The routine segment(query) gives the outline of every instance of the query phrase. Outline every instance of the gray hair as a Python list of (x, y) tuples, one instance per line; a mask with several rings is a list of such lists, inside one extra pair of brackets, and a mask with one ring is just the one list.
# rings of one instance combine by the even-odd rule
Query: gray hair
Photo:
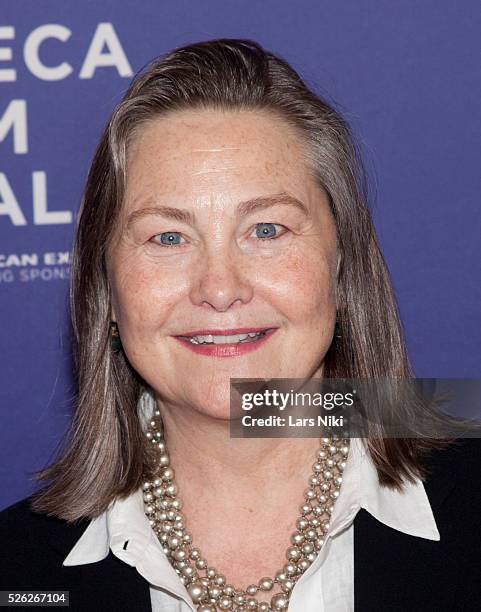
[[(367, 205), (367, 183), (361, 159), (348, 124), (330, 104), (308, 88), (296, 71), (283, 59), (250, 40), (220, 39), (189, 44), (155, 59), (136, 75), (103, 131), (90, 168), (82, 200), (75, 239), (71, 275), (70, 300), (78, 390), (71, 427), (57, 460), (37, 474), (38, 480), (50, 481), (34, 498), (33, 508), (72, 521), (101, 514), (114, 499), (127, 497), (141, 486), (142, 478), (153, 459), (145, 442), (137, 405), (147, 386), (122, 352), (113, 355), (109, 346), (110, 292), (106, 264), (124, 198), (128, 146), (143, 125), (161, 115), (181, 109), (258, 109), (272, 114), (294, 126), (306, 143), (306, 154), (315, 177), (328, 196), (336, 226), (341, 259), (338, 282), (340, 338), (334, 338), (324, 362), (325, 378), (409, 378), (412, 374), (403, 340), (400, 319), (389, 274), (380, 250)], [(384, 439), (381, 425), (367, 443), (382, 485), (400, 489), (402, 482), (424, 474), (420, 457), (442, 442), (428, 439)]]

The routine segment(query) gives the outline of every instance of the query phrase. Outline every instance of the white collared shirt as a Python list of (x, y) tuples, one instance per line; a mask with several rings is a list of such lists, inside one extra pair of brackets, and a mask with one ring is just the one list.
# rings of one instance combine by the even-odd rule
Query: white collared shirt
[[(419, 480), (414, 484), (407, 483), (402, 493), (379, 486), (376, 469), (361, 439), (352, 439), (339, 497), (336, 502), (324, 544), (315, 560), (299, 579), (292, 590), (288, 612), (351, 612), (354, 608), (354, 531), (353, 521), (358, 511), (363, 508), (379, 521), (392, 528), (410, 535), (431, 540), (441, 540), (423, 483)], [(100, 516), (92, 521), (63, 562), (66, 567), (96, 562), (105, 558), (111, 549), (113, 554), (136, 569), (150, 583), (152, 612), (195, 612), (196, 608), (183, 584), (168, 560), (156, 535), (153, 531), (144, 512), (143, 493), (141, 489), (125, 500), (117, 500)], [(266, 601), (270, 600), (269, 593), (266, 593)]]

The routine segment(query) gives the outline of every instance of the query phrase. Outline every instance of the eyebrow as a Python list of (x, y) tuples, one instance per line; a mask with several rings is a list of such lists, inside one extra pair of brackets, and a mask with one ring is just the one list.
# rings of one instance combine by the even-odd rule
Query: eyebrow
[[(236, 208), (236, 215), (240, 218), (252, 213), (267, 209), (273, 206), (280, 205), (294, 207), (301, 211), (307, 217), (311, 217), (309, 210), (305, 204), (293, 196), (285, 192), (277, 194), (253, 198), (239, 203)], [(127, 222), (127, 228), (140, 219), (150, 215), (155, 215), (190, 224), (194, 224), (196, 214), (188, 210), (162, 205), (156, 205), (154, 206), (148, 206), (132, 212), (128, 217)]]

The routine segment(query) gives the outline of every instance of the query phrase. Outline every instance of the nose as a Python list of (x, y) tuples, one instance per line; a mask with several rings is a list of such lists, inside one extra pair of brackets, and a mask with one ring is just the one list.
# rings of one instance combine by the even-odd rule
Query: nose
[(190, 294), (191, 302), (197, 306), (213, 308), (218, 311), (223, 312), (234, 306), (237, 302), (241, 305), (247, 303), (252, 299), (253, 291), (252, 279), (247, 266), (241, 259), (239, 255), (234, 253), (216, 249), (206, 253), (196, 271)]

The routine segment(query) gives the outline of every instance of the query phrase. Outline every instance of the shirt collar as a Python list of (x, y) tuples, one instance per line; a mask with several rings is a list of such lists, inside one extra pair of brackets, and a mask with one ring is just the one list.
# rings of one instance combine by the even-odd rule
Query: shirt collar
[[(348, 459), (352, 465), (357, 464), (358, 468), (350, 471), (350, 476), (354, 481), (351, 486), (347, 486), (344, 491), (347, 496), (351, 495), (351, 502), (368, 512), (381, 523), (406, 534), (431, 540), (440, 540), (440, 536), (429, 500), (423, 482), (417, 477), (413, 483), (405, 482), (402, 491), (390, 489), (379, 484), (378, 474), (370, 455), (367, 451), (362, 439), (354, 438), (351, 442), (351, 447)], [(343, 492), (341, 488), (340, 498)]]
[(414, 483), (406, 483), (402, 492), (380, 486), (376, 469), (362, 439), (353, 437), (350, 442), (350, 448), (343, 475), (343, 481), (338, 499), (335, 504), (328, 531), (324, 539), (325, 541), (319, 553), (313, 562), (299, 579), (298, 584), (302, 583), (306, 584), (323, 564), (330, 549), (332, 540), (346, 530), (353, 522), (360, 509), (364, 509), (380, 522), (392, 528), (409, 535), (434, 540), (440, 540), (439, 534), (428, 498), (421, 480), (417, 479)]
[(182, 599), (194, 610), (190, 596), (167, 558), (157, 537), (152, 529), (144, 512), (143, 494), (142, 489), (138, 489), (135, 493), (124, 499), (116, 499), (104, 513), (91, 521), (89, 525), (62, 563), (65, 567), (92, 563), (105, 559), (111, 550), (113, 554), (130, 565), (135, 567), (138, 571), (149, 583), (165, 589)]
[[(125, 499), (118, 499), (101, 515), (91, 521), (89, 525), (63, 562), (64, 567), (97, 562), (105, 558), (111, 549), (114, 555), (135, 567), (150, 583), (170, 590), (191, 605), (189, 596), (163, 551), (159, 541), (152, 529), (144, 512), (142, 489)], [(327, 539), (332, 538), (351, 524), (359, 509), (363, 508), (381, 523), (406, 534), (431, 540), (441, 540), (428, 498), (421, 480), (417, 479), (415, 483), (406, 483), (402, 492), (380, 486), (376, 469), (361, 439), (352, 438), (339, 498), (335, 504)], [(317, 560), (308, 570), (321, 563), (328, 549), (324, 545)]]

